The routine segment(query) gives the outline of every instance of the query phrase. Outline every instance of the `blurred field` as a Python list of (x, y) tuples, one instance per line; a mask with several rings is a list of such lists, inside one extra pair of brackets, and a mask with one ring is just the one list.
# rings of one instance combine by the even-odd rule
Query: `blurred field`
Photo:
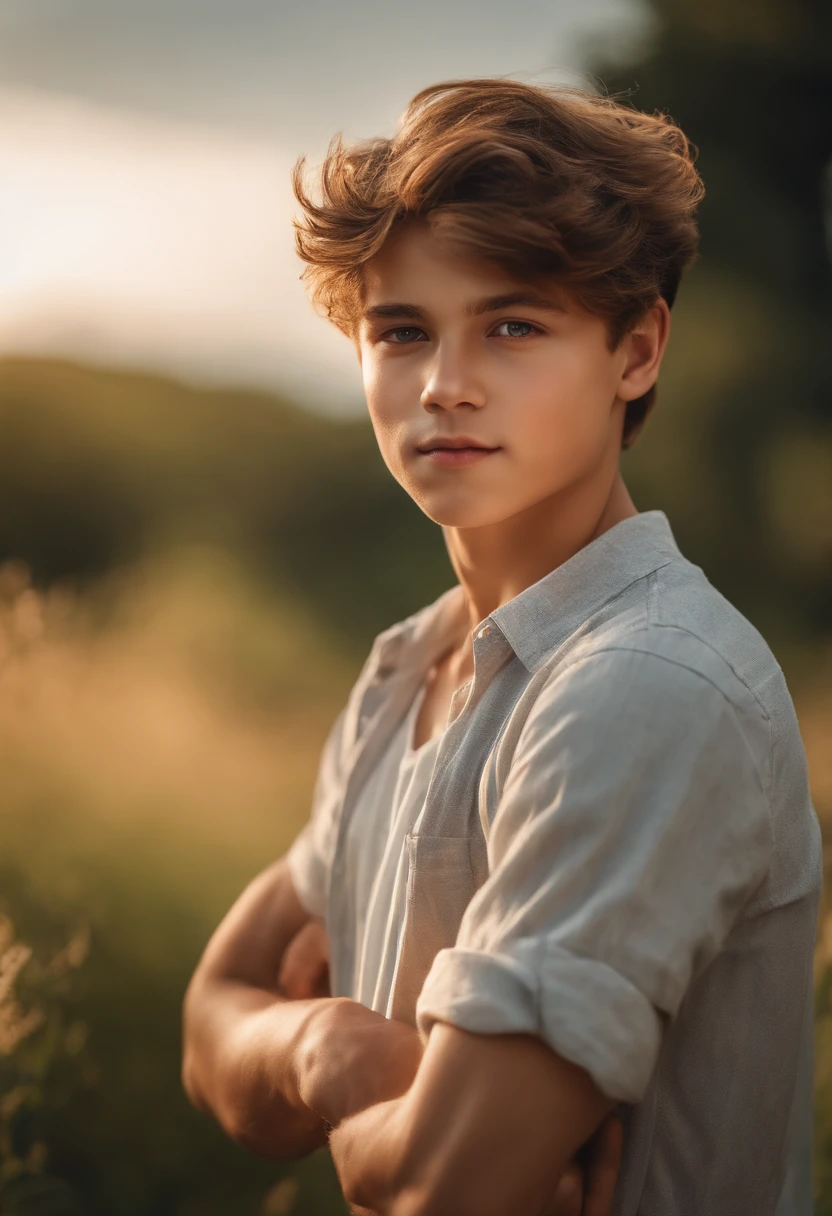
[[(327, 422), (263, 394), (193, 390), (161, 378), (20, 359), (0, 361), (0, 912), (0, 1214), (7, 1216), (334, 1216), (345, 1208), (327, 1153), (279, 1166), (248, 1157), (186, 1103), (179, 1081), (181, 999), (189, 975), (212, 929), (249, 878), (285, 849), (306, 817), (321, 744), (377, 632), (437, 596), (453, 579), (439, 530), (419, 512), (383, 467), (367, 420)], [(815, 802), (825, 826), (832, 824), (832, 634), (823, 608), (829, 596), (826, 556), (832, 552), (832, 502), (820, 470), (832, 447), (796, 434), (795, 418), (768, 414), (768, 435), (724, 450), (727, 411), (717, 409), (720, 313), (709, 309), (708, 280), (689, 290), (682, 315), (694, 346), (678, 343), (663, 379), (664, 404), (624, 466), (639, 509), (666, 509), (681, 547), (765, 634), (787, 673), (809, 754)], [(817, 1213), (832, 1215), (832, 917), (824, 910), (817, 965)], [(696, 377), (698, 345), (711, 350), (712, 372)], [(788, 507), (809, 497), (811, 512)]]
[[(309, 773), (337, 694), (346, 687), (352, 670), (333, 645), (293, 607), (257, 594), (221, 553), (172, 553), (163, 561), (133, 567), (104, 581), (85, 597), (60, 592), (40, 593), (26, 585), (25, 567), (8, 564), (0, 569), (3, 609), (0, 756), (6, 778), (3, 799), (19, 813), (8, 818), (27, 840), (47, 830), (66, 850), (77, 844), (88, 859), (117, 865), (116, 844), (132, 871), (140, 849), (156, 867), (170, 867), (179, 884), (198, 879), (187, 852), (219, 850), (226, 883), (236, 884), (263, 852), (283, 849), (304, 817)], [(237, 848), (229, 838), (229, 816), (239, 831)], [(192, 894), (204, 890), (205, 875), (200, 876)]]
[[(322, 1154), (288, 1171), (247, 1158), (186, 1105), (178, 1081), (178, 1011), (189, 972), (213, 927), (250, 876), (284, 850), (307, 814), (310, 786), (323, 736), (354, 673), (327, 638), (289, 605), (268, 598), (218, 553), (179, 553), (123, 571), (84, 596), (32, 590), (22, 564), (0, 566), (0, 910), (0, 1093), (0, 1211), (281, 1213), (338, 1211), (337, 1186)], [(76, 963), (56, 979), (54, 964), (74, 941)]]
[[(132, 1216), (327, 1215), (345, 1208), (326, 1152), (286, 1168), (256, 1161), (228, 1142), (209, 1120), (190, 1109), (179, 1084), (181, 998), (189, 976), (212, 929), (251, 876), (283, 852), (306, 817), (321, 744), (377, 632), (447, 586), (450, 569), (437, 531), (391, 480), (365, 421), (329, 423), (264, 394), (192, 390), (169, 380), (45, 361), (0, 361), (0, 773), (0, 926), (0, 1108), (0, 1212)], [(52, 960), (87, 934), (90, 946), (84, 963), (53, 975)]]
[[(80, 593), (35, 590), (21, 562), (0, 565), (0, 884), (0, 1161), (0, 1211), (61, 1213), (318, 1214), (345, 1210), (325, 1152), (292, 1166), (269, 1166), (234, 1148), (183, 1100), (178, 1081), (178, 1022), (182, 988), (208, 934), (250, 876), (284, 850), (304, 820), (321, 742), (355, 674), (354, 662), (295, 606), (268, 593), (219, 551), (177, 551), (121, 570)], [(832, 912), (824, 920), (818, 946), (818, 1094), (819, 1180), (825, 1188), (832, 1090), (832, 1023), (828, 1011), (832, 969)], [(826, 681), (798, 703), (818, 809), (832, 824), (831, 702)]]

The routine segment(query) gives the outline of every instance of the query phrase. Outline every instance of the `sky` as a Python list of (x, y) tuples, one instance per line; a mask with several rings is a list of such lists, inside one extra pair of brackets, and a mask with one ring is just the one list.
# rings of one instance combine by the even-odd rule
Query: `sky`
[(312, 173), (338, 130), (348, 139), (390, 134), (412, 95), (427, 84), (452, 77), (501, 75), (536, 83), (586, 83), (581, 71), (591, 40), (625, 54), (649, 39), (653, 27), (645, 0), (454, 0), (421, 0), (420, 4), (267, 0), (0, 0), (0, 353), (58, 354), (102, 363), (159, 370), (198, 383), (226, 382), (275, 389), (324, 412), (352, 412), (363, 405), (359, 367), (350, 341), (314, 313), (299, 278), (303, 265), (295, 256), (291, 220), (298, 208), (288, 179), (294, 159), (305, 153)]

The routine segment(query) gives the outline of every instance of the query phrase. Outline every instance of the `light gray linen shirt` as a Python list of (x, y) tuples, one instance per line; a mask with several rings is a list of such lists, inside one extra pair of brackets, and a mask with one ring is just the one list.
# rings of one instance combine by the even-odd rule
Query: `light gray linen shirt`
[[(394, 971), (389, 1013), (427, 1033), (438, 1019), (478, 1033), (532, 1033), (590, 1073), (602, 1091), (620, 1102), (626, 1139), (613, 1216), (811, 1216), (812, 967), (821, 877), (820, 829), (809, 792), (805, 752), (784, 674), (760, 634), (679, 551), (665, 513), (654, 509), (623, 520), (480, 622), (473, 633), (474, 677), (455, 697), (439, 744), (418, 830), (407, 834), (407, 899)], [(422, 609), (380, 633), (323, 748), (309, 821), (288, 852), (301, 901), (328, 923), (332, 994), (354, 996), (355, 948), (345, 917), (353, 877), (341, 846), (365, 780), (409, 708), (427, 670), (465, 623), (463, 591), (458, 583)]]
[(424, 686), (362, 788), (360, 799), (341, 844), (353, 880), (347, 893), (350, 901), (339, 929), (339, 937), (352, 936), (355, 962), (350, 997), (386, 1016), (391, 1016), (400, 941), (405, 920), (409, 866), (407, 835), (418, 832), (441, 735), (413, 749), (412, 744), (416, 715), (425, 690)]

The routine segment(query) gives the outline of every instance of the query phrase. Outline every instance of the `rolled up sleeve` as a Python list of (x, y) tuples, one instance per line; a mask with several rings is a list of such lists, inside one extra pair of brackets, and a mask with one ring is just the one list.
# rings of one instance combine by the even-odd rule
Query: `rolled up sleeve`
[(454, 946), (438, 952), (418, 999), (415, 1018), (424, 1039), (437, 1019), (480, 1033), (529, 1033), (539, 1036), (559, 1054), (585, 1068), (608, 1098), (635, 1103), (644, 1097), (658, 1054), (666, 1020), (674, 1018), (693, 979), (719, 950), (739, 915), (768, 872), (772, 850), (770, 815), (759, 746), (760, 720), (740, 697), (736, 701), (702, 673), (649, 650), (614, 648), (587, 656), (552, 678), (541, 692), (523, 728), (488, 836), (489, 876), (468, 905)]
[(321, 917), (325, 916), (329, 876), (335, 843), (336, 816), (342, 787), (342, 741), (346, 712), (346, 705), (337, 716), (328, 733), (321, 752), (312, 798), (309, 819), (286, 853), (290, 872), (300, 901), (311, 914)]

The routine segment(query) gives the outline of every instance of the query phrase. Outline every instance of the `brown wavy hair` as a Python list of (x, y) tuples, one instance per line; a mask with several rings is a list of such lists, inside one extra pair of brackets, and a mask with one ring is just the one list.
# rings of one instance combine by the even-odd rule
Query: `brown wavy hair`
[[(320, 173), (320, 202), (313, 201), (304, 187), (305, 155), (298, 158), (292, 170), (292, 186), (304, 213), (293, 221), (296, 252), (307, 263), (302, 276), (314, 306), (354, 341), (363, 299), (363, 265), (379, 251), (394, 226), (411, 217), (422, 216), (450, 253), (483, 259), (522, 281), (553, 280), (580, 306), (605, 320), (611, 352), (661, 296), (672, 307), (683, 271), (698, 258), (699, 235), (694, 213), (705, 192), (694, 163), (699, 151), (667, 114), (641, 112), (615, 98), (561, 85), (539, 86), (502, 78), (447, 80), (420, 90), (408, 105), (392, 138), (373, 138), (345, 147), (340, 133), (331, 139)], [(656, 386), (627, 406), (621, 446), (630, 446), (655, 402)]]

